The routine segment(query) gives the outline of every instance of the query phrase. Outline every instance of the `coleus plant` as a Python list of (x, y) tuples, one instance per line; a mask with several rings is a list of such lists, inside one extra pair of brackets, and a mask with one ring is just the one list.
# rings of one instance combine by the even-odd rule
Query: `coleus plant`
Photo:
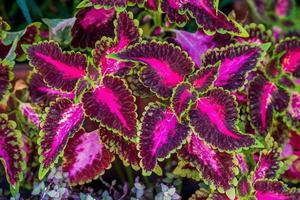
[[(62, 165), (64, 172), (68, 173), (70, 185), (85, 184), (99, 177), (110, 167), (117, 155), (125, 165), (141, 171), (145, 176), (154, 173), (162, 176), (161, 162), (171, 156), (179, 163), (173, 172), (179, 176), (187, 177), (204, 182), (209, 188), (200, 188), (192, 198), (201, 199), (300, 199), (300, 192), (295, 189), (288, 189), (285, 183), (280, 180), (282, 173), (289, 180), (288, 173), (295, 173), (280, 155), (292, 132), (299, 133), (300, 109), (299, 83), (300, 41), (299, 37), (284, 37), (277, 43), (271, 32), (262, 25), (250, 24), (244, 26), (231, 16), (227, 16), (218, 9), (218, 1), (172, 0), (108, 0), (91, 0), (81, 2), (75, 18), (59, 21), (50, 31), (51, 35), (69, 29), (71, 38), (69, 45), (73, 50), (57, 41), (39, 37), (40, 24), (29, 25), (22, 33), (10, 33), (7, 28), (1, 29), (1, 42), (3, 49), (12, 48), (21, 62), (25, 53), (32, 69), (28, 87), (32, 105), (21, 103), (20, 107), (24, 116), (40, 130), (37, 143), (39, 158), (39, 178), (43, 179), (50, 169), (56, 165)], [(25, 159), (22, 135), (5, 114), (1, 117), (0, 138), (0, 157), (3, 161), (7, 179), (14, 191), (18, 190), (18, 185), (22, 181)], [(166, 25), (160, 24), (163, 34), (147, 34), (143, 27), (130, 11), (131, 7), (137, 5), (146, 7), (152, 13), (166, 13)], [(14, 60), (10, 54), (1, 62), (1, 80), (0, 94), (3, 98), (9, 89), (9, 76), (14, 64), (6, 65), (7, 59)], [(195, 20), (198, 30), (194, 33), (179, 29), (191, 20)], [(92, 120), (97, 127), (93, 130), (85, 124)], [(285, 135), (280, 135), (283, 125), (289, 132)], [(35, 111), (36, 106), (42, 113)], [(13, 43), (12, 36), (17, 36)]]

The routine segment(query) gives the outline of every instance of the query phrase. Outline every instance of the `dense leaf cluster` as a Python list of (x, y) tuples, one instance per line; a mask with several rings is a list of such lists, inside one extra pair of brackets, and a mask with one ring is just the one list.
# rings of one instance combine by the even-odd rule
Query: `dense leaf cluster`
[[(160, 176), (164, 173), (165, 159), (171, 158), (176, 164), (173, 172), (176, 176), (189, 178), (204, 183), (191, 199), (300, 199), (300, 191), (286, 184), (298, 183), (300, 179), (299, 163), (300, 105), (300, 40), (298, 22), (293, 20), (293, 1), (285, 0), (272, 5), (249, 0), (250, 7), (258, 9), (259, 13), (253, 16), (258, 23), (244, 23), (234, 19), (234, 14), (226, 15), (218, 9), (218, 0), (84, 0), (78, 6), (78, 10), (72, 19), (44, 19), (44, 23), (32, 23), (20, 32), (11, 32), (8, 24), (0, 17), (0, 97), (1, 101), (0, 116), (0, 157), (12, 194), (16, 194), (26, 181), (30, 181), (30, 171), (38, 169), (38, 179), (43, 180), (51, 168), (61, 166), (70, 186), (82, 185), (100, 177), (110, 168), (116, 157), (122, 160), (124, 165), (130, 167), (146, 176), (154, 173)], [(31, 68), (27, 82), (13, 81), (16, 62), (28, 62)], [(170, 198), (179, 198), (174, 188), (164, 187)], [(185, 30), (194, 24), (197, 28), (194, 33)], [(289, 27), (280, 28), (289, 21)], [(55, 195), (59, 198), (60, 193), (53, 190)]]

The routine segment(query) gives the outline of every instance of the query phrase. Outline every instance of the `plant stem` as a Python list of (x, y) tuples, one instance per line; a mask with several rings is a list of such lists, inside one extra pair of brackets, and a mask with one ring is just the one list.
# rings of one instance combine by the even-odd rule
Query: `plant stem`
[(113, 166), (117, 173), (119, 178), (120, 178), (122, 182), (125, 182), (125, 177), (123, 173), (121, 167), (120, 169), (120, 164), (119, 160), (116, 159), (113, 163)]
[(155, 26), (161, 26), (162, 16), (160, 12), (153, 12), (154, 22)]
[(125, 167), (126, 172), (128, 180), (128, 182), (131, 189), (134, 185), (134, 179), (131, 167), (129, 166), (127, 167)]

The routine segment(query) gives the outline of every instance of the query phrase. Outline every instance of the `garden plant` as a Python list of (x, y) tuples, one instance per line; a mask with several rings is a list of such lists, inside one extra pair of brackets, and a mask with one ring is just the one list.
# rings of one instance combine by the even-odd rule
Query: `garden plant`
[[(68, 18), (43, 18), (36, 22), (28, 22), (23, 29), (14, 28), (6, 14), (0, 18), (0, 199), (167, 199), (260, 200), (300, 200), (300, 175), (300, 7), (294, 0), (253, 0), (243, 1), (242, 8), (234, 1), (230, 4), (234, 6), (229, 10), (219, 8), (226, 1), (210, 0), (84, 0), (74, 2), (73, 15)], [(26, 19), (30, 17), (25, 1), (17, 1)], [(20, 66), (25, 66), (25, 75), (21, 76), (18, 72)]]

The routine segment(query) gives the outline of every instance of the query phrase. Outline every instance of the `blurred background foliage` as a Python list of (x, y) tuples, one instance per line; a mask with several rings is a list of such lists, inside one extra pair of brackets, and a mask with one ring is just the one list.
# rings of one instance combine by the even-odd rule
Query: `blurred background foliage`
[(18, 30), (24, 28), (28, 24), (35, 21), (41, 21), (42, 18), (67, 18), (72, 16), (76, 10), (76, 6), (81, 0), (0, 0), (0, 14), (11, 26), (13, 30)]
[[(0, 0), (0, 15), (11, 25), (12, 31), (19, 30), (23, 29), (28, 24), (32, 22), (39, 21), (43, 18), (66, 18), (73, 17), (76, 11), (76, 7), (82, 0)], [(233, 4), (236, 0), (220, 0), (219, 8), (226, 13), (233, 9)]]

